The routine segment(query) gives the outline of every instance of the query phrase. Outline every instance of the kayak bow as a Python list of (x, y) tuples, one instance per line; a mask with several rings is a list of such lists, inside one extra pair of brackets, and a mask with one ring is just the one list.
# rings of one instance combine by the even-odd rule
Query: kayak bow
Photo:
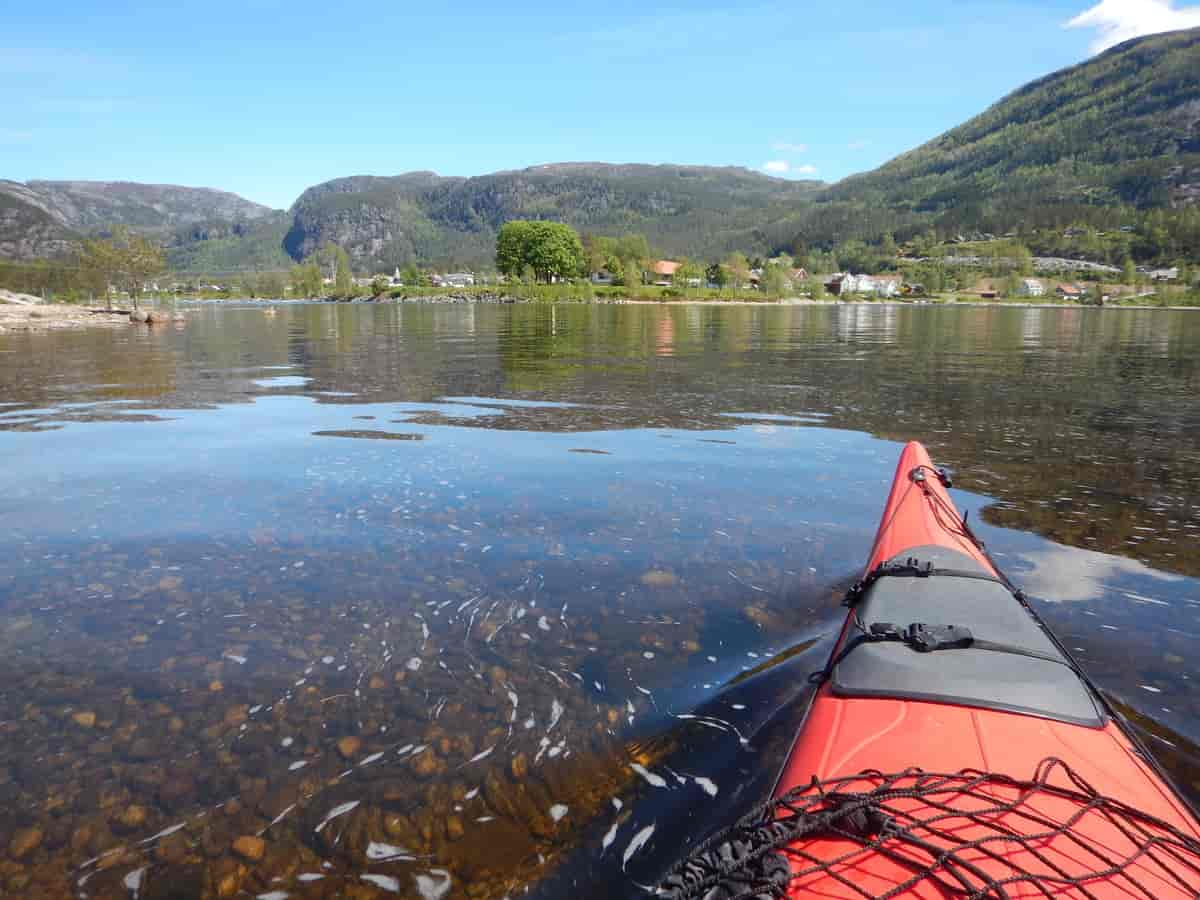
[(674, 898), (785, 897), (947, 897), (1194, 898), (1200, 895), (1200, 829), (1190, 810), (1084, 674), (989, 557), (948, 495), (949, 477), (933, 466), (923, 445), (912, 442), (901, 457), (864, 575), (847, 595), (848, 615), (827, 667), (813, 677), (818, 686), (769, 804), (703, 844), (665, 880), (659, 891)]

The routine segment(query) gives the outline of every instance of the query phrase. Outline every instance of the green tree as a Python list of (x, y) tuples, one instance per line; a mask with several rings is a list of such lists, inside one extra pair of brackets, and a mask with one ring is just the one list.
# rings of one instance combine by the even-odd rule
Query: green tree
[(770, 296), (781, 296), (790, 288), (790, 281), (788, 275), (783, 266), (776, 264), (769, 264), (764, 268), (761, 283), (762, 290)]
[(422, 286), (426, 283), (423, 275), (416, 265), (410, 262), (401, 271), (400, 278), (405, 286)]
[(910, 281), (921, 285), (931, 294), (938, 293), (944, 290), (947, 285), (946, 268), (945, 263), (938, 259), (928, 259), (927, 261), (919, 264), (911, 270)]
[(87, 287), (94, 291), (103, 291), (106, 307), (111, 310), (112, 306), (112, 290), (120, 267), (118, 262), (116, 248), (110, 240), (90, 239), (83, 242), (79, 255), (79, 269)]
[(675, 286), (681, 288), (686, 289), (693, 286), (692, 282), (698, 281), (702, 283), (704, 272), (700, 265), (685, 258), (680, 261), (680, 265), (675, 274), (674, 279)]
[(1014, 298), (1020, 296), (1022, 284), (1022, 278), (1015, 272), (1010, 272), (1004, 279), (1001, 288), (1001, 295), (1006, 298)]
[(1122, 265), (1122, 284), (1127, 285), (1133, 285), (1136, 281), (1137, 274), (1135, 265), (1132, 259), (1127, 257)]
[(644, 268), (640, 261), (631, 260), (625, 264), (622, 276), (623, 285), (627, 287), (638, 287), (642, 286), (644, 278)]
[(621, 262), (623, 266), (631, 262), (636, 262), (643, 265), (653, 257), (648, 241), (644, 235), (637, 233), (626, 233), (615, 240), (612, 249), (614, 254)]
[(705, 271), (705, 277), (707, 282), (712, 284), (719, 288), (725, 287), (728, 283), (728, 274), (723, 266), (719, 263), (713, 262)]
[(291, 282), (293, 293), (302, 298), (311, 299), (319, 297), (323, 294), (323, 278), (321, 268), (315, 260), (296, 266), (291, 270)]
[(1029, 248), (1021, 242), (1015, 241), (1008, 246), (1007, 252), (1008, 257), (1012, 262), (1012, 268), (1018, 274), (1025, 277), (1032, 276), (1034, 272), (1033, 255)]
[(844, 271), (852, 273), (865, 274), (873, 273), (880, 265), (878, 252), (868, 247), (861, 240), (850, 240), (838, 247), (836, 253), (839, 268)]
[[(138, 298), (145, 289), (148, 281), (166, 271), (167, 267), (165, 254), (159, 245), (141, 236), (122, 229), (120, 235), (120, 243), (123, 259), (123, 271), (126, 287), (134, 303), (135, 310), (138, 306)], [(118, 237), (114, 233), (114, 241)]]
[(92, 284), (104, 284), (107, 304), (111, 308), (109, 286), (114, 285), (128, 293), (136, 310), (139, 298), (149, 280), (166, 271), (166, 256), (158, 245), (124, 226), (115, 226), (109, 239), (85, 241), (80, 256), (80, 266)]
[(913, 239), (913, 252), (919, 257), (923, 258), (932, 255), (939, 242), (936, 234), (932, 229), (928, 229)]
[(546, 282), (564, 278), (574, 279), (579, 277), (585, 268), (583, 250), (578, 233), (567, 224), (544, 221), (534, 222), (533, 238), (529, 251), (529, 264), (539, 280)]
[(750, 272), (749, 262), (744, 254), (740, 252), (734, 252), (725, 260), (724, 267), (728, 272), (730, 286), (739, 289), (748, 283)]
[(371, 282), (370, 289), (373, 297), (378, 297), (385, 293), (389, 287), (389, 281), (384, 275), (375, 275)]
[(527, 264), (528, 247), (532, 239), (532, 223), (524, 220), (514, 220), (504, 224), (498, 233), (495, 259), (497, 268), (500, 273), (511, 278), (519, 278)]
[(283, 297), (286, 291), (286, 284), (281, 272), (267, 272), (261, 274), (257, 279), (256, 287), (258, 296), (273, 299), (278, 299)]
[(502, 226), (497, 239), (496, 256), (497, 269), (507, 276), (518, 276), (527, 268), (532, 270), (537, 280), (548, 283), (559, 278), (577, 278), (583, 271), (586, 264), (583, 246), (579, 236), (570, 226), (557, 222), (513, 220)]

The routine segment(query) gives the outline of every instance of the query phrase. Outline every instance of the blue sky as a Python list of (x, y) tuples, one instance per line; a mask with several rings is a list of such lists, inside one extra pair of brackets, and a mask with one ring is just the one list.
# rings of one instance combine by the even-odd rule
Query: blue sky
[(741, 166), (832, 181), (875, 166), (957, 124), (1032, 78), (1085, 59), (1103, 46), (1136, 34), (1200, 24), (1200, 9), (1161, 0), (941, 0), (843, 0), (823, 3), (669, 4), (615, 0), (606, 5), (462, 0), (456, 4), (250, 0), (183, 5), (69, 0), (57, 3), (12, 3), (0, 16), (0, 178), (117, 179), (219, 187), (272, 206), (287, 207), (306, 186), (346, 174), (395, 174), (417, 168), (465, 176), (556, 161), (663, 162)]

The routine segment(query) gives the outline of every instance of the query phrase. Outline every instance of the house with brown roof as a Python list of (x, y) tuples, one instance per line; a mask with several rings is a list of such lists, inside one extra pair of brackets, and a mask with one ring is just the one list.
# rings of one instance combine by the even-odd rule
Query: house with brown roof
[(1080, 300), (1085, 296), (1086, 292), (1080, 285), (1063, 283), (1057, 285), (1055, 291), (1056, 296), (1061, 299), (1065, 299)]
[(675, 274), (681, 266), (681, 263), (668, 260), (658, 260), (653, 265), (651, 269), (651, 273), (654, 277), (654, 284), (658, 286), (671, 286), (674, 281)]

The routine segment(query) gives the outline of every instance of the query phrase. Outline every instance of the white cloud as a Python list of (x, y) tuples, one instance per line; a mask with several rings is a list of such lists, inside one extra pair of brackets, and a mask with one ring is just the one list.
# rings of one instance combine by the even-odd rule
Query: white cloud
[(1152, 569), (1138, 561), (1082, 549), (1056, 545), (1049, 549), (1023, 554), (1023, 558), (1033, 566), (1032, 570), (1021, 574), (1018, 579), (1025, 590), (1041, 599), (1054, 602), (1085, 601), (1102, 597), (1111, 582), (1122, 576), (1133, 576), (1167, 582), (1181, 581), (1180, 577)]
[(778, 176), (792, 175), (797, 176), (811, 176), (817, 173), (817, 168), (812, 164), (795, 165), (785, 160), (773, 160), (764, 163), (761, 168), (767, 173)]
[(1176, 7), (1173, 0), (1103, 0), (1068, 21), (1063, 27), (1093, 29), (1097, 32), (1091, 46), (1091, 52), (1098, 53), (1127, 40), (1147, 35), (1200, 26), (1200, 6)]
[(794, 153), (801, 154), (807, 152), (808, 148), (808, 144), (783, 142), (777, 142), (772, 145), (772, 149), (778, 152), (785, 153)]

